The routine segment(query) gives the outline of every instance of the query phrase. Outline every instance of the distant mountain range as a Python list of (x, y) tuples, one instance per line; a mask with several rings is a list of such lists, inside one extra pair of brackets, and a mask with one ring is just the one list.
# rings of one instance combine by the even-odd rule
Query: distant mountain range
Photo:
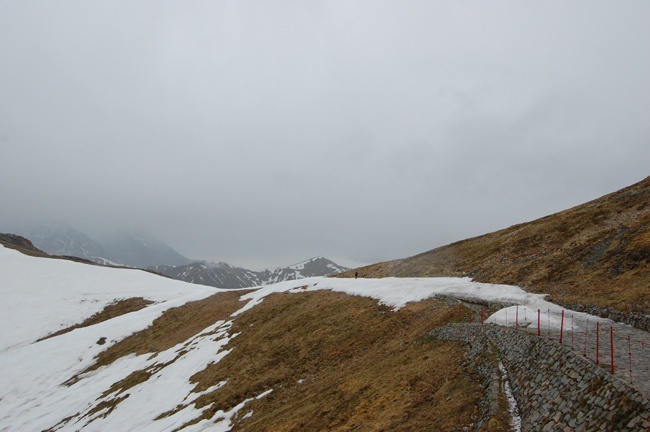
[(14, 224), (0, 226), (0, 231), (7, 232), (20, 235), (28, 239), (39, 249), (51, 255), (73, 256), (86, 259), (104, 265), (117, 265), (140, 268), (161, 264), (174, 266), (187, 264), (192, 261), (185, 257), (163, 242), (150, 236), (144, 234), (125, 231), (120, 231), (111, 236), (107, 236), (100, 240), (94, 240), (84, 233), (62, 222), (46, 222), (22, 221)]
[(124, 231), (96, 240), (64, 223), (56, 222), (23, 222), (10, 225), (0, 225), (0, 231), (20, 235), (30, 240), (35, 247), (50, 255), (71, 256), (85, 259), (100, 264), (132, 267), (150, 270), (178, 280), (221, 288), (244, 288), (315, 276), (324, 276), (349, 270), (321, 256), (293, 265), (269, 270), (255, 271), (233, 266), (226, 263), (214, 263), (190, 260), (160, 240), (140, 233)]
[(286, 267), (256, 271), (235, 267), (223, 262), (213, 263), (202, 261), (179, 266), (159, 265), (146, 268), (178, 280), (221, 288), (243, 288), (271, 284), (279, 282), (317, 276), (325, 276), (348, 270), (348, 268), (338, 265), (330, 260), (322, 257), (315, 257), (303, 262)]

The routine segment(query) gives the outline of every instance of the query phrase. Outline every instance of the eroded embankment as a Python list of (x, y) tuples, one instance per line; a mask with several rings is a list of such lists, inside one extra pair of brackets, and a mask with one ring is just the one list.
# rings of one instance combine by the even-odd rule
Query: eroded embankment
[(650, 430), (650, 402), (624, 382), (564, 346), (550, 340), (511, 329), (493, 325), (452, 324), (432, 330), (431, 336), (444, 340), (461, 340), (469, 343), (472, 348), (470, 352), (474, 362), (488, 368), (480, 371), (485, 377), (494, 373), (489, 368), (490, 362), (483, 361), (483, 357), (496, 353), (507, 370), (513, 394), (517, 402), (522, 421), (522, 431), (583, 430), (616, 430), (645, 431)]

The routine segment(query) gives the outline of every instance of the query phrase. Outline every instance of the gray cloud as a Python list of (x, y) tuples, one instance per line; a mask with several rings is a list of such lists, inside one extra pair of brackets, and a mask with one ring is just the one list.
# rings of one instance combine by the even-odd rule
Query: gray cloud
[(36, 214), (61, 219), (91, 233), (123, 226), (143, 226), (188, 256), (257, 267), (282, 265), (318, 254), (347, 263), (366, 263), (404, 256), (558, 211), (623, 187), (649, 175), (650, 53), (647, 49), (649, 5), (645, 2), (541, 2), (296, 2), (108, 2), (0, 2), (0, 194), (4, 218)]

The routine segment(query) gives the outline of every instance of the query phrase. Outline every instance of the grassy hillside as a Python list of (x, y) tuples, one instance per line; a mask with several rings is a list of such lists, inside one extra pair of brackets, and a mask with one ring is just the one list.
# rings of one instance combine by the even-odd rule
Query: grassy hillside
[[(458, 308), (440, 301), (428, 300), (410, 304), (396, 312), (372, 299), (328, 291), (272, 294), (260, 304), (235, 318), (231, 333), (238, 335), (225, 347), (231, 352), (218, 363), (211, 363), (191, 378), (197, 392), (203, 392), (221, 382), (226, 384), (215, 390), (210, 390), (196, 401), (197, 408), (208, 407), (202, 418), (211, 419), (218, 410), (228, 410), (270, 388), (275, 389), (268, 396), (250, 401), (241, 414), (234, 418), (234, 430), (248, 431), (367, 430), (387, 430), (406, 431), (433, 430), (450, 431), (471, 430), (480, 417), (479, 405), (485, 394), (479, 378), (466, 363), (466, 344), (431, 340), (427, 335), (431, 328), (456, 320)], [(245, 291), (223, 293), (167, 311), (148, 328), (127, 338), (101, 353), (92, 369), (109, 364), (130, 353), (155, 353), (168, 348), (220, 319), (228, 319), (230, 314), (242, 305), (239, 298)], [(102, 402), (92, 411), (111, 410), (122, 401), (124, 392), (149, 379), (158, 370), (140, 370), (116, 383), (105, 394), (116, 394), (112, 402)], [(506, 403), (483, 430), (508, 431)]]
[[(508, 431), (508, 405), (503, 393), (486, 391), (484, 377), (471, 367), (467, 343), (440, 341), (429, 336), (430, 329), (469, 317), (468, 310), (456, 301), (432, 298), (431, 282), (393, 283), (327, 279), (288, 282), (254, 290), (221, 291), (156, 277), (136, 270), (103, 268), (53, 259), (32, 258), (1, 248), (3, 298), (8, 300), (0, 315), (6, 328), (13, 325), (18, 337), (6, 333), (1, 341), (0, 360), (8, 372), (2, 375), (0, 418), (12, 430), (182, 430), (187, 425), (210, 426), (223, 430), (277, 431), (418, 430), (462, 431), (469, 430)], [(438, 288), (447, 294), (454, 284), (451, 280)], [(454, 286), (463, 293), (466, 286)]]
[[(612, 307), (621, 310), (650, 313), (650, 176), (643, 181), (614, 193), (559, 213), (482, 236), (461, 241), (408, 258), (369, 266), (357, 270), (362, 277), (379, 277), (472, 276), (476, 281), (518, 285), (531, 292), (552, 294), (550, 300)], [(354, 276), (354, 270), (340, 275), (344, 277)]]

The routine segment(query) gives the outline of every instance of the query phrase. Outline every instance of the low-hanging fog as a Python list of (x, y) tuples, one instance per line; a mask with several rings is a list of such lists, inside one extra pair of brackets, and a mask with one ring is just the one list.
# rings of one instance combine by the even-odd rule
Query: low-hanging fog
[(444, 244), (550, 214), (627, 186), (650, 175), (650, 34), (648, 2), (386, 1), (258, 1), (189, 2), (171, 1), (26, 1), (0, 3), (0, 221), (24, 217), (62, 220), (92, 236), (123, 227), (144, 228), (190, 258), (223, 261), (252, 268), (286, 265), (318, 254), (351, 266), (409, 256)]

